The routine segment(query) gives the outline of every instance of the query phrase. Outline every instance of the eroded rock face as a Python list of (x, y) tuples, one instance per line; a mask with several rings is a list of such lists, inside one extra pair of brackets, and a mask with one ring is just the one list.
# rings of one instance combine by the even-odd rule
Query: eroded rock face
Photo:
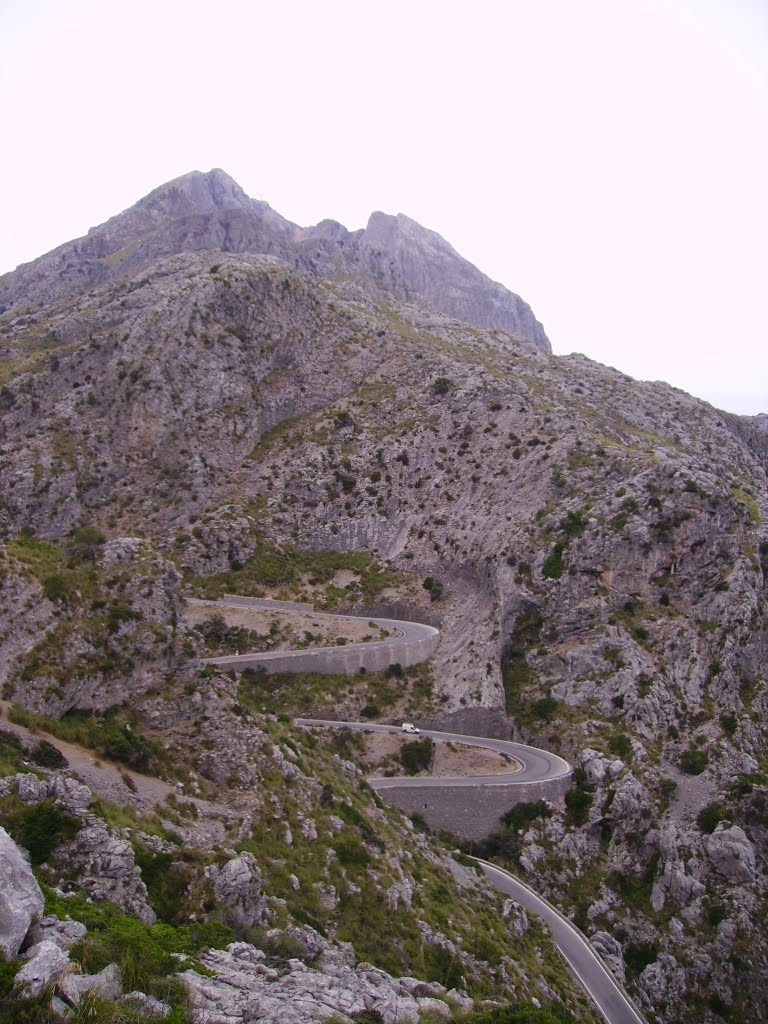
[(461, 257), (443, 238), (407, 217), (373, 213), (365, 230), (351, 233), (334, 221), (324, 221), (312, 228), (302, 229), (279, 216), (266, 203), (249, 198), (226, 173), (218, 169), (206, 173), (192, 172), (159, 187), (128, 210), (89, 232), (88, 236), (63, 246), (0, 279), (0, 310), (14, 306), (21, 298), (51, 301), (79, 290), (84, 284), (95, 285), (138, 270), (162, 258), (181, 252), (217, 251), (270, 254), (312, 273), (350, 278), (368, 293), (410, 301), (480, 327), (502, 327), (550, 352), (549, 340), (526, 302), (486, 276)]
[(742, 829), (735, 825), (729, 827), (721, 823), (707, 840), (707, 852), (718, 872), (732, 883), (752, 883), (755, 879), (755, 848)]
[(270, 901), (263, 893), (261, 885), (261, 872), (258, 867), (254, 856), (248, 852), (244, 852), (220, 866), (216, 864), (208, 866), (205, 870), (205, 877), (210, 882), (215, 900), (220, 904), (235, 927), (245, 928), (265, 925), (273, 918), (274, 912), (270, 907)]
[(72, 841), (59, 848), (57, 852), (57, 861), (65, 865), (74, 876), (78, 886), (97, 900), (108, 900), (138, 917), (145, 924), (155, 924), (156, 915), (147, 902), (147, 890), (135, 861), (133, 850), (129, 842), (110, 833), (103, 821), (88, 815), (86, 824)]
[(0, 904), (0, 949), (8, 961), (16, 957), (32, 923), (42, 915), (44, 904), (43, 895), (24, 855), (5, 830), (0, 827)]
[(591, 943), (614, 975), (623, 985), (625, 981), (626, 974), (621, 945), (615, 938), (606, 932), (601, 931), (593, 934), (590, 938)]

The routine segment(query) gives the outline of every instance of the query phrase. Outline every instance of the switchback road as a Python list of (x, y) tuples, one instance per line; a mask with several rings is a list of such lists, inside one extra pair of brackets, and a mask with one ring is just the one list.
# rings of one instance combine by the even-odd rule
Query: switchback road
[[(509, 872), (488, 862), (477, 860), (485, 875), (495, 888), (544, 920), (550, 929), (554, 942), (575, 976), (609, 1024), (647, 1024), (628, 996), (612, 975), (584, 935), (545, 899)], [(369, 778), (369, 784), (377, 791), (408, 787), (505, 786), (557, 779), (571, 773), (571, 766), (556, 754), (522, 744), (496, 739), (424, 730), (421, 735), (437, 740), (480, 747), (504, 753), (513, 758), (518, 766), (514, 771), (491, 776), (423, 778)], [(400, 733), (401, 729), (395, 726), (296, 718), (295, 724), (306, 727), (344, 728), (360, 731)]]

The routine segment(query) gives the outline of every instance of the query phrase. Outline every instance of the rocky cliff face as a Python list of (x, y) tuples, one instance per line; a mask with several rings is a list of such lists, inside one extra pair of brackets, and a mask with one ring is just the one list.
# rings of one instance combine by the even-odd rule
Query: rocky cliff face
[[(409, 701), (422, 720), (512, 734), (564, 752), (580, 768), (566, 806), (501, 836), (497, 846), (601, 943), (609, 959), (660, 1021), (715, 1021), (726, 1012), (762, 1021), (768, 961), (759, 921), (766, 880), (766, 733), (768, 444), (760, 423), (724, 414), (664, 384), (640, 383), (581, 357), (553, 358), (517, 328), (480, 327), (429, 301), (440, 267), (456, 266), (446, 243), (405, 219), (378, 216), (356, 237), (327, 222), (307, 231), (270, 225), (273, 214), (217, 175), (182, 178), (82, 240), (12, 274), (4, 283), (13, 304), (0, 319), (3, 360), (0, 486), (5, 614), (0, 644), (6, 697), (57, 717), (72, 709), (102, 710), (126, 694), (161, 736), (175, 731), (157, 694), (190, 684), (199, 638), (180, 621), (180, 592), (279, 594), (360, 609), (394, 604), (442, 621), (443, 638), (431, 665), (393, 689), (384, 680), (353, 688), (331, 681), (324, 690), (299, 681), (275, 691), (236, 690), (229, 699), (250, 711), (340, 710), (353, 716), (367, 703)], [(243, 776), (239, 749), (223, 749), (198, 763), (222, 783)], [(274, 249), (255, 253), (242, 242), (257, 223)], [(469, 303), (465, 283), (444, 270), (447, 295)]]
[(250, 199), (228, 175), (217, 169), (204, 174), (195, 171), (158, 188), (127, 211), (92, 229), (85, 237), (65, 245), (0, 279), (0, 310), (77, 295), (82, 289), (120, 279), (173, 254), (199, 252), (274, 254), (296, 267), (323, 277), (353, 281), (365, 294), (411, 301), (480, 327), (501, 327), (532, 341), (547, 352), (550, 343), (527, 303), (464, 261), (443, 238), (404, 216), (391, 217), (375, 212), (365, 230), (351, 233), (335, 222), (325, 221), (313, 228), (301, 229), (278, 215), (264, 202)]

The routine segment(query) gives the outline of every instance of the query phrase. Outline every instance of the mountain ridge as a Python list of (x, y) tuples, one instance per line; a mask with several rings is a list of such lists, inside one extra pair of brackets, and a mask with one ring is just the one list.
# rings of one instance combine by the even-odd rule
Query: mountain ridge
[(311, 228), (301, 228), (279, 215), (264, 201), (249, 198), (240, 186), (222, 169), (190, 172), (158, 187), (127, 210), (90, 229), (84, 237), (63, 244), (47, 254), (0, 277), (0, 311), (10, 310), (21, 301), (46, 302), (75, 294), (79, 288), (104, 284), (128, 273), (134, 273), (162, 257), (192, 251), (250, 252), (281, 257), (294, 267), (322, 276), (352, 282), (369, 293), (415, 302), (480, 327), (500, 327), (534, 342), (545, 351), (552, 351), (548, 338), (527, 303), (463, 259), (441, 236), (406, 217), (373, 212), (366, 228), (351, 232), (335, 221), (323, 221)]

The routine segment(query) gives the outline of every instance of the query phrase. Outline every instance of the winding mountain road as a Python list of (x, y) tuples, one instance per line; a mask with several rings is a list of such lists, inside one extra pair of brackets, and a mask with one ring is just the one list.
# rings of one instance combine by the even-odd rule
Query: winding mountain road
[[(612, 975), (584, 935), (545, 899), (509, 872), (491, 863), (477, 859), (486, 877), (495, 888), (544, 920), (550, 929), (555, 944), (576, 977), (608, 1024), (646, 1024), (627, 994)], [(517, 767), (512, 771), (489, 776), (423, 778), (379, 777), (368, 779), (369, 784), (378, 792), (398, 788), (505, 786), (557, 779), (571, 773), (571, 766), (558, 755), (526, 745), (497, 739), (424, 730), (420, 734), (436, 740), (479, 747), (503, 753), (515, 760)], [(366, 723), (310, 719), (295, 719), (295, 724), (304, 727), (342, 728), (360, 731), (400, 733), (399, 727)]]
[[(503, 786), (553, 780), (569, 775), (572, 769), (564, 759), (553, 753), (512, 741), (443, 732), (431, 730), (421, 730), (420, 735), (444, 742), (451, 742), (490, 750), (505, 754), (514, 760), (516, 766), (513, 770), (489, 775), (450, 777), (379, 777), (368, 780), (370, 785), (377, 790), (400, 788), (429, 788), (495, 786)], [(311, 719), (295, 719), (295, 724), (302, 726), (342, 727), (357, 731), (367, 731), (383, 733), (401, 733), (401, 729), (395, 726)]]
[[(318, 647), (219, 656), (205, 659), (204, 663), (221, 668), (261, 668), (268, 672), (298, 672), (307, 671), (354, 674), (363, 668), (369, 671), (381, 671), (395, 663), (408, 667), (427, 660), (434, 652), (440, 635), (439, 630), (427, 624), (405, 620), (365, 616), (364, 621), (374, 624), (390, 634), (385, 639)], [(337, 621), (342, 629), (344, 621), (360, 622), (361, 616), (343, 615), (315, 611), (312, 605), (227, 595), (216, 601), (204, 601), (200, 599), (187, 599), (191, 604), (208, 606), (215, 610), (252, 608)]]
[[(439, 638), (439, 630), (425, 624), (401, 620), (370, 618), (372, 622), (388, 631), (391, 635), (383, 640), (329, 647), (236, 655), (206, 659), (208, 664), (229, 668), (261, 667), (268, 671), (331, 671), (356, 672), (362, 667), (375, 672), (397, 662), (407, 666), (425, 660), (433, 653)], [(545, 899), (509, 872), (488, 862), (478, 860), (481, 869), (494, 887), (540, 917), (550, 928), (554, 942), (578, 980), (608, 1024), (647, 1024), (584, 935)], [(571, 766), (556, 754), (512, 741), (426, 730), (421, 735), (436, 740), (483, 748), (505, 754), (513, 760), (515, 767), (510, 771), (492, 775), (416, 778), (378, 777), (367, 780), (374, 790), (507, 786), (549, 782), (571, 775)], [(359, 731), (399, 733), (398, 727), (368, 723), (296, 718), (295, 724), (304, 727), (344, 728)], [(222, 600), (204, 603), (220, 607), (261, 607), (279, 611), (281, 602), (228, 595)], [(318, 615), (311, 606), (283, 603), (283, 609), (308, 615)], [(353, 616), (335, 616), (325, 613), (324, 617), (342, 619)]]

